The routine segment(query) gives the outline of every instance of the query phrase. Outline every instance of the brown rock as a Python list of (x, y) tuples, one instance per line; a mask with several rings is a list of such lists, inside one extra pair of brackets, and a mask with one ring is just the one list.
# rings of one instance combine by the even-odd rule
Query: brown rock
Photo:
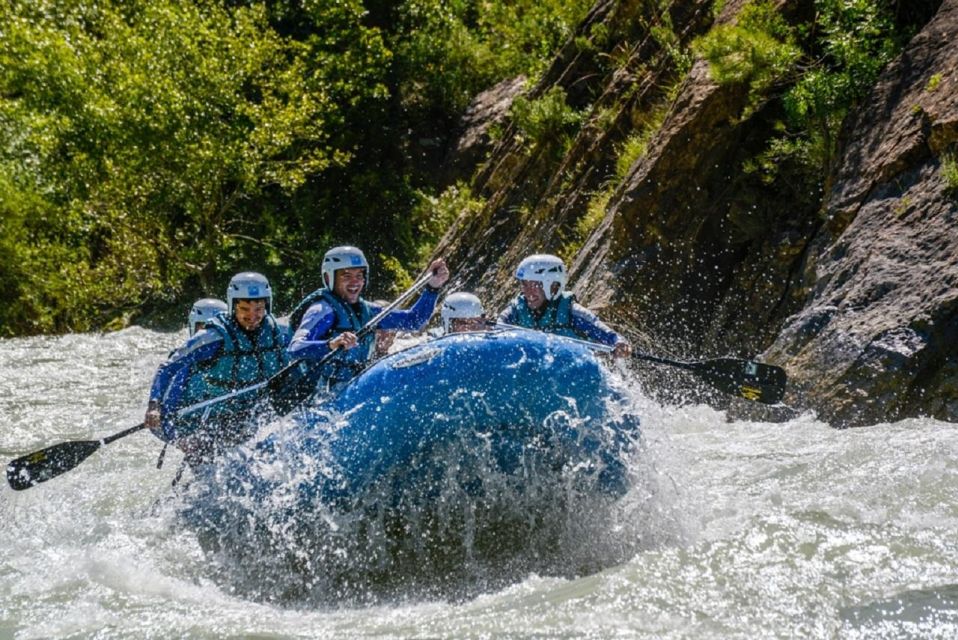
[(476, 96), (463, 115), (460, 124), (462, 132), (443, 164), (443, 184), (449, 185), (461, 180), (468, 180), (493, 147), (493, 141), (490, 135), (490, 129), (504, 121), (514, 100), (523, 90), (527, 81), (526, 76), (518, 76), (501, 82)]
[[(805, 184), (769, 186), (743, 170), (744, 163), (766, 149), (780, 115), (774, 100), (754, 106), (741, 86), (714, 84), (703, 61), (696, 62), (682, 84), (661, 127), (610, 198), (605, 215), (572, 259), (573, 285), (579, 299), (651, 351), (687, 358), (764, 353), (766, 360), (785, 366), (791, 376), (787, 402), (797, 408), (812, 408), (838, 426), (865, 424), (925, 414), (958, 421), (958, 229), (956, 193), (942, 178), (942, 154), (955, 150), (958, 137), (958, 0), (947, 0), (894, 64), (885, 69), (872, 94), (847, 123), (837, 170), (816, 192)], [(457, 270), (458, 285), (478, 291), (492, 309), (516, 295), (511, 271), (524, 255), (534, 252), (562, 253), (576, 224), (611, 174), (619, 145), (631, 132), (633, 114), (647, 111), (662, 96), (654, 90), (672, 82), (667, 54), (641, 29), (631, 32), (631, 63), (605, 74), (593, 59), (567, 47), (532, 95), (542, 95), (552, 82), (566, 89), (575, 108), (590, 107), (589, 119), (561, 157), (522, 145), (509, 131), (472, 183), (488, 204), (480, 216), (460, 219), (438, 248)], [(711, 22), (710, 2), (683, 3), (671, 21), (683, 42), (705, 31)], [(649, 25), (642, 3), (599, 3), (591, 20), (610, 25)], [(778, 3), (788, 20), (804, 21), (814, 9), (813, 0)], [(654, 369), (665, 392), (680, 384), (665, 367)], [(719, 21), (732, 20), (745, 0), (729, 0)], [(725, 399), (734, 416), (755, 408), (755, 404)]]
[(958, 88), (954, 69), (958, 68), (958, 2), (944, 2), (934, 20), (911, 42), (902, 56), (885, 70), (867, 102), (850, 126), (838, 177), (824, 207), (830, 218), (815, 241), (805, 269), (812, 291), (805, 308), (789, 319), (768, 355), (788, 365), (795, 401), (815, 408), (838, 425), (853, 426), (924, 414), (958, 421), (955, 373), (958, 368), (958, 203), (942, 178), (940, 153), (955, 144), (955, 120), (958, 115)]

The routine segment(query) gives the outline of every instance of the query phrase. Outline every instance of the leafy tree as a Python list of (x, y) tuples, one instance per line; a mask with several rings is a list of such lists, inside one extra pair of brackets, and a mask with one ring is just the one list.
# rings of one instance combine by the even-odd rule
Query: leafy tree
[(319, 259), (331, 243), (363, 245), (381, 278), (373, 278), (374, 293), (389, 290), (389, 277), (402, 281), (442, 233), (436, 221), (450, 217), (422, 211), (439, 187), (432, 173), (464, 107), (475, 93), (508, 76), (541, 69), (591, 5), (591, 0), (545, 1), (408, 0), (404, 2), (303, 0), (10, 0), (0, 5), (0, 283), (10, 294), (0, 316), (0, 335), (87, 330), (123, 324), (139, 315), (173, 308), (195, 295), (219, 294), (231, 271), (261, 269), (277, 284), (280, 308), (291, 306), (300, 293), (317, 285)]
[[(262, 5), (228, 9), (215, 2), (184, 3), (143, 0), (119, 3), (16, 2), (5, 6), (0, 17), (4, 31), (0, 44), (0, 157), (7, 186), (2, 209), (8, 224), (21, 227), (9, 212), (38, 197), (42, 235), (65, 255), (64, 265), (44, 274), (40, 264), (35, 284), (57, 301), (58, 313), (35, 330), (83, 330), (103, 324), (104, 318), (92, 312), (136, 307), (148, 299), (171, 300), (191, 275), (205, 284), (225, 268), (271, 257), (270, 227), (284, 221), (261, 216), (255, 202), (269, 192), (290, 194), (313, 176), (347, 164), (355, 151), (340, 132), (349, 110), (386, 97), (378, 75), (388, 55), (376, 33), (361, 26), (359, 3), (335, 3), (316, 10), (324, 21), (338, 19), (337, 31), (300, 41), (282, 38), (270, 27)], [(5, 333), (32, 329), (4, 324)], [(18, 316), (35, 316), (25, 307)]]

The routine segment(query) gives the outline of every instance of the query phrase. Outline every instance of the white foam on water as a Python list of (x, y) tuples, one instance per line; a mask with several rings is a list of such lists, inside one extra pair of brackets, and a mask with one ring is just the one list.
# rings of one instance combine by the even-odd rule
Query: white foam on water
[[(699, 405), (663, 406), (649, 400), (635, 387), (633, 398), (643, 418), (644, 449), (635, 461), (634, 484), (600, 544), (617, 538), (629, 542), (609, 553), (629, 552), (619, 561), (582, 575), (523, 574), (508, 583), (468, 594), (399, 597), (374, 604), (277, 605), (248, 599), (222, 578), (191, 531), (178, 529), (167, 501), (180, 456), (169, 451), (164, 469), (154, 468), (161, 443), (145, 432), (109, 445), (69, 473), (21, 493), (0, 488), (0, 637), (31, 638), (70, 637), (146, 638), (244, 636), (286, 638), (400, 637), (859, 638), (958, 638), (958, 428), (925, 418), (844, 431), (833, 430), (808, 414), (781, 424), (728, 420), (724, 413)], [(101, 437), (140, 422), (153, 370), (186, 335), (131, 329), (111, 334), (0, 340), (0, 453), (9, 459), (63, 440)]]

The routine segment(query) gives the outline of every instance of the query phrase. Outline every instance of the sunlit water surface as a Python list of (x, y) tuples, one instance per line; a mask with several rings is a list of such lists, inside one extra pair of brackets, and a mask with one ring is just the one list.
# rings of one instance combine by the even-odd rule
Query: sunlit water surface
[[(579, 576), (532, 574), (481, 592), (399, 596), (365, 605), (328, 603), (319, 607), (251, 601), (215, 574), (194, 533), (177, 525), (169, 510), (155, 507), (168, 502), (180, 455), (170, 452), (162, 469), (155, 468), (160, 442), (142, 432), (111, 444), (69, 473), (23, 492), (0, 488), (0, 638), (336, 637), (433, 638), (505, 637), (695, 638), (956, 638), (958, 629), (958, 428), (932, 420), (912, 420), (847, 431), (836, 431), (808, 416), (781, 424), (728, 422), (723, 414), (703, 406), (663, 407), (644, 399), (636, 386), (635, 401), (642, 411), (645, 449), (634, 462), (640, 486), (625, 497), (613, 534), (630, 537), (617, 550), (629, 549), (629, 556), (592, 574)], [(116, 333), (0, 341), (0, 454), (6, 460), (63, 440), (99, 438), (140, 422), (154, 368), (185, 336), (133, 328)]]

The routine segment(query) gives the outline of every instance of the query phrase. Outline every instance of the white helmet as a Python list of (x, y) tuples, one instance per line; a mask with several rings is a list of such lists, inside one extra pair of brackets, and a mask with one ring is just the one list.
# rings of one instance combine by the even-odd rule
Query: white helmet
[(219, 313), (228, 311), (227, 304), (221, 300), (210, 298), (204, 298), (196, 301), (193, 305), (189, 313), (188, 319), (189, 335), (192, 336), (196, 333), (196, 325), (199, 323), (206, 323)]
[(461, 292), (457, 292), (449, 295), (444, 299), (441, 310), (441, 316), (443, 327), (446, 334), (450, 333), (452, 319), (463, 318), (481, 318), (485, 314), (483, 306), (480, 300), (474, 295), (470, 293)]
[[(567, 280), (566, 268), (562, 260), (556, 256), (548, 254), (536, 254), (527, 257), (521, 261), (516, 270), (516, 278), (520, 280), (539, 281), (542, 285), (546, 300), (552, 300), (564, 291)], [(553, 282), (560, 285), (557, 291), (553, 294), (552, 289)]]
[(233, 311), (235, 301), (245, 299), (266, 299), (267, 312), (271, 310), (272, 292), (269, 282), (262, 274), (254, 272), (243, 272), (233, 276), (230, 281), (227, 293), (227, 303), (229, 312)]
[(369, 265), (362, 251), (356, 247), (348, 246), (340, 246), (328, 250), (324, 256), (321, 268), (321, 274), (324, 285), (331, 290), (335, 282), (334, 274), (336, 270), (348, 268), (361, 268), (365, 269), (367, 281), (368, 277)]

